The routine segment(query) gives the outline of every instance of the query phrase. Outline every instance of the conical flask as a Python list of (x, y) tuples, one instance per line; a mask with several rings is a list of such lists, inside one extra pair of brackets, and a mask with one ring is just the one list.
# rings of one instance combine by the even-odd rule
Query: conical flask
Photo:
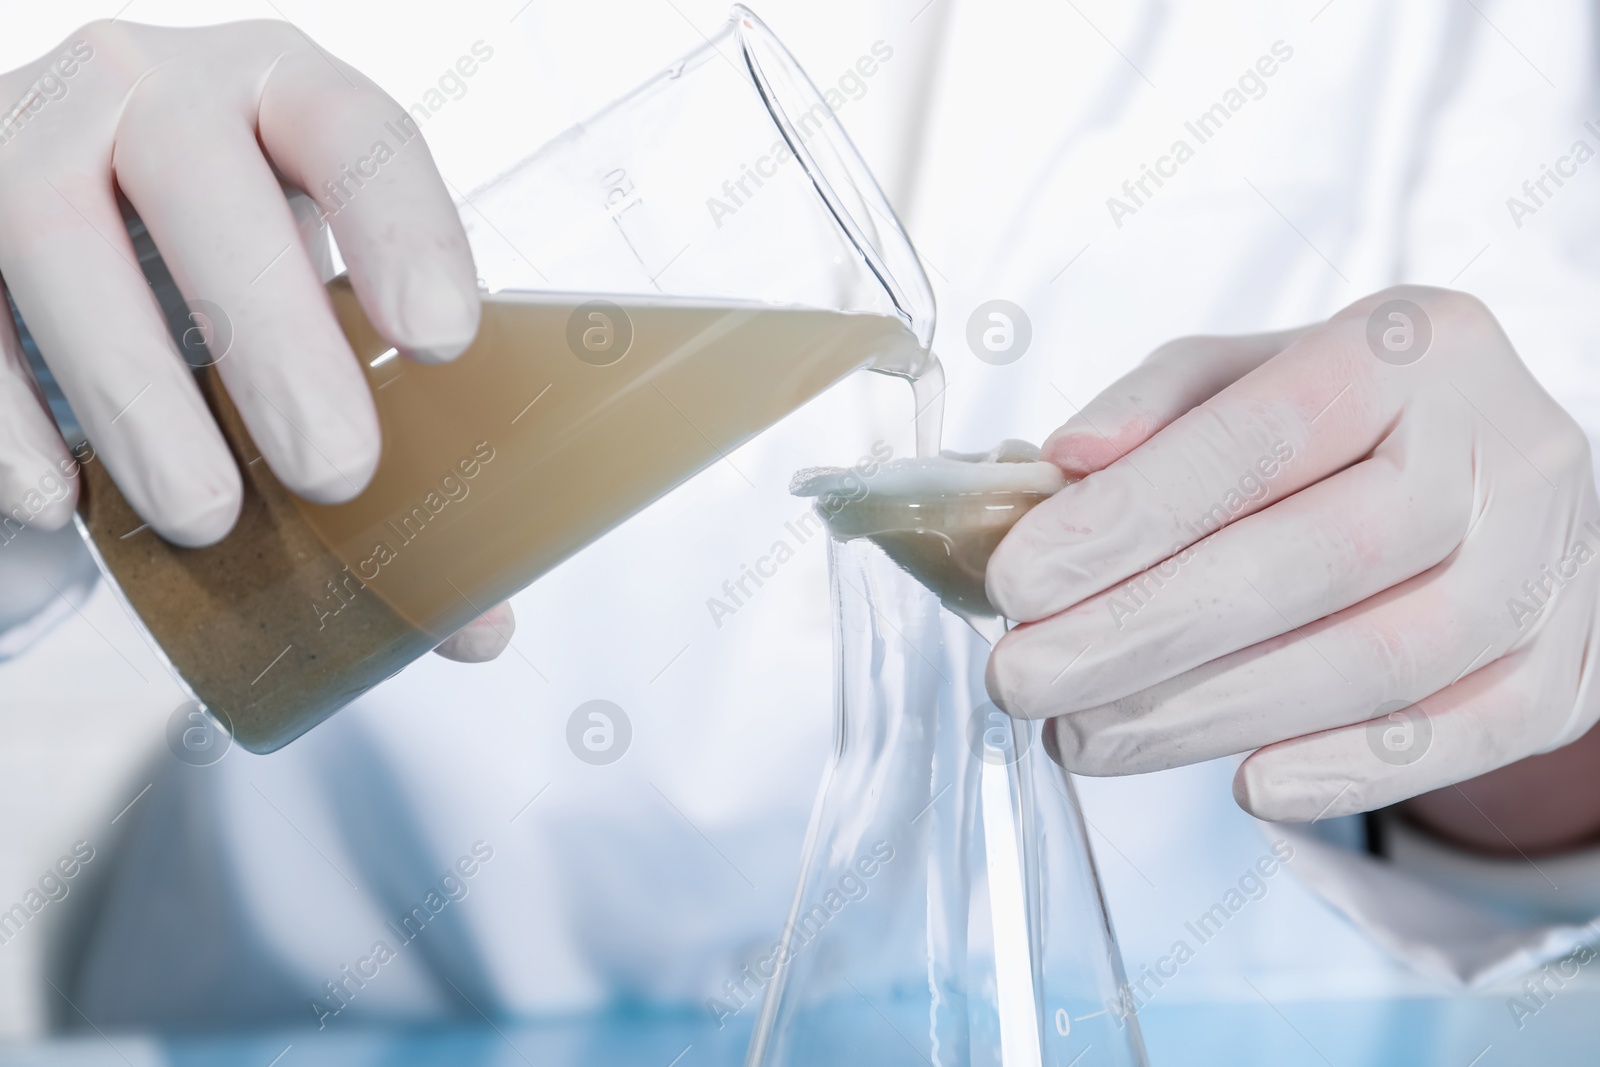
[[(863, 504), (824, 496), (816, 508), (828, 525), (837, 678), (836, 741), (812, 815), (799, 879), (745, 1067), (916, 1067), (1083, 1067), (1147, 1063), (1135, 1014), (1125, 1011), (1123, 968), (1070, 778), (1045, 750), (1040, 723), (1012, 719), (987, 699), (983, 677), (992, 637), (1004, 631), (981, 595), (983, 566), (1001, 535), (1040, 495), (992, 500), (963, 493), (957, 510), (983, 527), (942, 531), (937, 504), (886, 501), (875, 485)], [(959, 617), (911, 573), (929, 580), (977, 576), (966, 597), (946, 595)], [(884, 524), (884, 508), (909, 518)]]

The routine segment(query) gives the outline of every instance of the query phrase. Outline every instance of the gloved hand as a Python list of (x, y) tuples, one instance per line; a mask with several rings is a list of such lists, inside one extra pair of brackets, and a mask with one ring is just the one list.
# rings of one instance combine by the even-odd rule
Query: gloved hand
[(1594, 684), (1600, 592), (1600, 517), (1586, 436), (1529, 374), (1490, 312), (1471, 296), (1407, 286), (1372, 295), (1305, 332), (1244, 338), (1191, 338), (1164, 346), (1051, 435), (1043, 454), (1081, 479), (1025, 515), (995, 552), (986, 573), (989, 597), (1020, 625), (997, 645), (989, 665), (989, 692), (1010, 713), (1052, 719), (1054, 741), (1067, 768), (1093, 775), (1137, 773), (1255, 750), (1238, 770), (1233, 791), (1243, 808), (1264, 819), (1305, 821), (1374, 809), (1566, 744), (1583, 735), (1600, 715)]
[[(347, 176), (391, 124), (411, 121), (402, 108), (362, 74), (323, 51), (289, 23), (261, 21), (194, 29), (167, 29), (113, 21), (89, 24), (35, 62), (0, 78), (0, 275), (96, 451), (128, 501), (162, 538), (190, 547), (214, 543), (232, 527), (241, 505), (241, 478), (188, 370), (178, 356), (137, 262), (115, 197), (119, 190), (136, 208), (185, 297), (223, 307), (233, 326), (233, 346), (217, 370), (267, 462), (281, 483), (308, 500), (329, 504), (353, 498), (368, 484), (380, 456), (379, 425), (365, 379), (339, 328), (278, 179), (321, 200), (341, 181), (343, 205), (325, 204), (357, 295), (378, 332), (408, 356), (425, 361), (451, 360), (472, 341), (480, 318), (474, 264), (450, 197), (421, 137), (399, 148), (357, 188)], [(71, 469), (63, 443), (41, 403), (7, 315), (0, 325), (0, 507), (12, 515), (46, 474)], [(74, 491), (24, 514), (31, 525), (53, 530), (67, 522), (77, 499)], [(450, 650), (480, 658), (495, 641), (454, 639)], [(508, 634), (509, 614), (484, 632)]]

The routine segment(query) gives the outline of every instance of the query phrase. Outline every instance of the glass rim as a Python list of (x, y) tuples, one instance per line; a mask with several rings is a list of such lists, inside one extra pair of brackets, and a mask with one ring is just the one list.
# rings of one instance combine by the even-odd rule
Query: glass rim
[[(701, 44), (583, 120), (571, 125), (503, 170), (454, 198), (456, 210), (464, 215), (477, 199), (514, 180), (527, 166), (650, 91), (719, 55), (730, 62), (758, 93), (764, 111), (804, 171), (831, 218), (887, 296), (897, 316), (905, 322), (923, 350), (931, 349), (936, 318), (934, 296), (916, 251), (878, 183), (824, 97), (786, 47), (755, 13), (742, 4), (734, 4), (724, 27)], [(883, 225), (863, 225), (835, 189), (843, 184), (853, 189), (871, 213), (880, 216)], [(825, 164), (805, 143), (820, 136), (844, 170)], [(796, 115), (811, 116), (818, 127), (804, 136)], [(729, 43), (737, 48), (737, 59), (725, 50)]]
[[(833, 218), (881, 285), (924, 349), (932, 345), (935, 317), (933, 292), (904, 228), (873, 175), (826, 100), (790, 52), (758, 16), (743, 4), (732, 5), (729, 27), (737, 42), (749, 76), (786, 144), (804, 170)], [(823, 136), (846, 170), (837, 176), (808, 147), (785, 96), (797, 93), (805, 105), (799, 114), (822, 117), (811, 137)], [(833, 188), (840, 179), (854, 188), (869, 210), (880, 215), (887, 227), (871, 227), (890, 248), (880, 248)]]

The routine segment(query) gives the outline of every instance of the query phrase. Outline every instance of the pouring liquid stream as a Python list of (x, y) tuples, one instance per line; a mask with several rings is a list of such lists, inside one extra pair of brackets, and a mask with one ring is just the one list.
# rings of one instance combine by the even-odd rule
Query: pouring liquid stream
[(930, 353), (928, 363), (921, 375), (911, 380), (915, 415), (915, 432), (916, 454), (918, 458), (932, 458), (940, 455), (946, 379), (942, 365), (937, 356)]
[[(1019, 1067), (1039, 1067), (1042, 1063), (1041, 1021), (1044, 1007), (1037, 1000), (1028, 929), (1026, 871), (1019, 845), (1021, 839), (1010, 764), (985, 759), (980, 768), (981, 817), (991, 896), (991, 919), (1002, 1063)], [(916, 458), (933, 460), (940, 456), (946, 381), (941, 362), (932, 355), (924, 373), (911, 381), (915, 413)], [(915, 538), (926, 553), (930, 537), (939, 539), (944, 550), (944, 566), (965, 564), (969, 584), (975, 578), (980, 585), (988, 556), (1010, 526), (1008, 521), (984, 541), (975, 553), (961, 530), (924, 530)], [(981, 594), (956, 595), (936, 583), (929, 583), (949, 606), (992, 646), (1007, 632), (1008, 624)], [(1013, 522), (1032, 502), (997, 498), (987, 508), (1006, 511)], [(1013, 721), (1007, 725), (1009, 752), (1017, 753), (1020, 736), (1032, 725)], [(981, 600), (986, 611), (972, 603)]]

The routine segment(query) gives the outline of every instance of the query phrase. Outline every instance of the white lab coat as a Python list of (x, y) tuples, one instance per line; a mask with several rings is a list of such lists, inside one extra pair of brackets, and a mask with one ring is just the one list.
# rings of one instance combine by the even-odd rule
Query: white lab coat
[[(720, 627), (705, 604), (803, 508), (784, 491), (796, 467), (853, 461), (879, 440), (911, 450), (910, 403), (900, 382), (858, 375), (616, 530), (518, 596), (516, 648), (488, 666), (422, 661), (285, 750), (265, 758), (236, 751), (205, 770), (172, 760), (160, 739), (176, 694), (103, 587), (30, 650), (0, 667), (7, 728), (34, 738), (0, 758), (45, 760), (56, 796), (98, 769), (82, 800), (45, 804), (16, 786), (0, 802), (44, 812), (0, 871), (18, 890), (79, 838), (95, 844), (77, 908), (0, 960), (0, 1021), (23, 1033), (60, 1004), (36, 980), (44, 966), (95, 1023), (316, 1021), (310, 1005), (464, 858), (487, 852), (454, 900), (327, 1025), (353, 1020), (564, 1012), (624, 1001), (703, 1005), (781, 926), (830, 729), (830, 639), (823, 546), (815, 540)], [(1485, 298), (1546, 388), (1600, 435), (1600, 339), (1592, 308), (1600, 198), (1580, 179), (1517, 220), (1506, 201), (1579, 138), (1600, 147), (1584, 107), (1596, 68), (1590, 8), (1564, 0), (1525, 20), (1507, 2), (1126, 3), (940, 0), (874, 5), (809, 0), (759, 9), (820, 84), (834, 82), (879, 40), (895, 55), (839, 113), (904, 217), (937, 292), (948, 396), (946, 447), (978, 450), (1007, 435), (1039, 439), (1161, 341), (1190, 332), (1254, 332), (1322, 318), (1365, 293), (1402, 280), (1459, 287)], [(1490, 982), (1571, 948), (1600, 900), (1542, 902), (1507, 867), (1407, 839), (1386, 866), (1293, 828), (1257, 827), (1230, 799), (1231, 761), (1080, 786), (1130, 977), (1158, 958), (1279, 839), (1292, 841), (1297, 861), (1156, 995), (1173, 1000), (1238, 993), (1241, 973), (1281, 997), (1428, 991), (1445, 980)], [(612, 2), (471, 12), (449, 39), (491, 38), (501, 58), (428, 136), (445, 171), (463, 188), (515, 158), (482, 132), (509, 123), (550, 135), (695, 44), (720, 21), (721, 4)], [(436, 46), (408, 66), (391, 45), (329, 21), (309, 29), (408, 103), (453, 56)], [(1033, 323), (1031, 351), (1004, 368), (975, 359), (963, 339), (972, 309), (993, 297), (1021, 304)], [(568, 714), (595, 697), (617, 702), (633, 722), (632, 748), (602, 768), (576, 760), (565, 741)], [(1203, 145), (1185, 129), (1266, 56), (1275, 68)], [(1126, 192), (1182, 137), (1196, 150), (1162, 185)], [(1600, 859), (1563, 860), (1591, 881)]]

